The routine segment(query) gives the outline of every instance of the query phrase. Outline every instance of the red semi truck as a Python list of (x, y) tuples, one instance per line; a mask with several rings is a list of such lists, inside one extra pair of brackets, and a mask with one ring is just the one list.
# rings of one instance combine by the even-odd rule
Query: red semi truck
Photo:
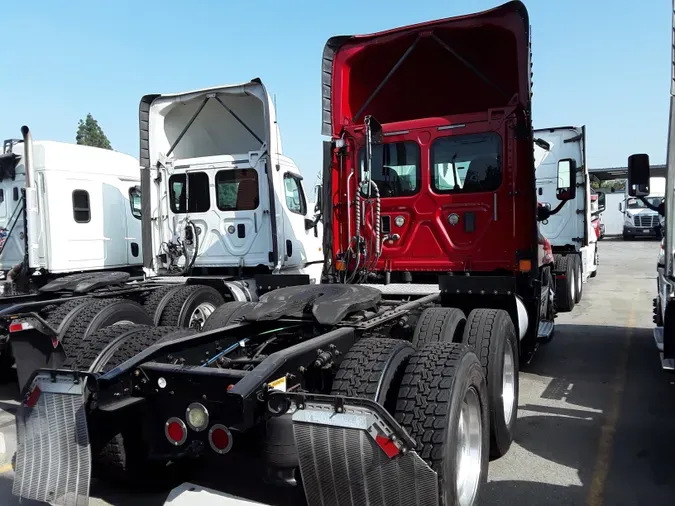
[[(323, 59), (323, 133), (332, 138), (325, 143), (322, 198), (325, 262), (322, 284), (283, 287), (264, 294), (258, 302), (228, 302), (215, 310), (200, 330), (123, 324), (94, 332), (78, 357), (67, 357), (59, 345), (59, 333), (36, 314), (16, 315), (10, 329), (12, 343), (31, 348), (51, 367), (35, 370), (25, 389), (25, 401), (17, 411), (18, 441), (14, 495), (72, 505), (89, 492), (89, 469), (101, 477), (145, 482), (202, 455), (236, 460), (238, 452), (261, 456), (269, 483), (302, 487), (308, 504), (476, 505), (487, 476), (488, 460), (508, 452), (517, 416), (519, 362), (530, 359), (538, 345), (553, 336), (555, 275), (550, 245), (537, 226), (574, 195), (574, 163), (560, 165), (557, 209), (537, 205), (532, 144), (529, 20), (524, 3), (514, 1), (484, 12), (409, 26), (371, 35), (333, 37), (326, 44)], [(183, 505), (193, 499), (187, 486)]]

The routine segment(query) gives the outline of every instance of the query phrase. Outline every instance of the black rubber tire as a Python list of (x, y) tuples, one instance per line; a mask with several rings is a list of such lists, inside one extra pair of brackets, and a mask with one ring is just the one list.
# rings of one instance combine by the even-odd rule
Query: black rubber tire
[(161, 318), (161, 314), (157, 314), (157, 309), (161, 306), (161, 311), (162, 313), (166, 305), (162, 303), (166, 297), (170, 297), (169, 294), (183, 287), (183, 285), (169, 285), (153, 289), (143, 302), (143, 306), (145, 309), (155, 322), (159, 322)]
[(206, 321), (201, 331), (208, 331), (220, 328), (222, 328), (241, 320), (247, 314), (258, 304), (254, 302), (231, 301), (223, 304), (214, 311)]
[(436, 342), (428, 344), (414, 353), (408, 361), (398, 394), (395, 418), (417, 443), (417, 453), (438, 473), (440, 506), (453, 506), (458, 505), (455, 488), (457, 469), (455, 456), (459, 418), (465, 393), (472, 388), (478, 396), (481, 411), (480, 416), (482, 425), (481, 466), (476, 504), (480, 504), (480, 493), (486, 482), (488, 466), (489, 440), (488, 396), (486, 382), (480, 362), (473, 351), (464, 344)]
[(418, 349), (422, 348), (425, 344), (433, 342), (461, 342), (461, 338), (466, 322), (466, 318), (462, 310), (456, 308), (432, 307), (424, 310), (420, 316), (415, 329), (412, 341), (414, 348)]
[(573, 262), (576, 275), (575, 290), (575, 305), (581, 301), (583, 294), (583, 273), (582, 271), (583, 267), (580, 255), (572, 255), (571, 258)]
[(89, 345), (88, 339), (93, 333), (122, 321), (127, 321), (134, 324), (145, 325), (153, 325), (152, 319), (139, 303), (126, 299), (93, 299), (79, 307), (76, 314), (72, 319), (64, 321), (59, 333), (59, 338), (68, 357), (77, 357), (82, 348)]
[(381, 403), (393, 416), (395, 410), (398, 387), (408, 359), (415, 351), (409, 342), (402, 340), (372, 337), (362, 339), (355, 343), (343, 359), (333, 380), (331, 394), (338, 395), (365, 398)]
[[(495, 309), (474, 309), (469, 314), (463, 337), (463, 343), (469, 346), (479, 358), (487, 383), (490, 411), (490, 457), (495, 458), (500, 458), (508, 452), (514, 437), (514, 431), (518, 413), (519, 381), (519, 347), (514, 325), (507, 311)], [(503, 376), (506, 345), (511, 345), (511, 354), (513, 359), (514, 381), (514, 397), (511, 408), (512, 412), (509, 424), (506, 423), (504, 412), (503, 385)]]
[(623, 240), (626, 241), (634, 239), (632, 238), (634, 237), (627, 234), (624, 231), (623, 236)]
[[(100, 447), (92, 450), (93, 471), (96, 476), (102, 476), (132, 487), (163, 487), (186, 471), (186, 466), (175, 464), (167, 467), (165, 462), (147, 460), (147, 440), (144, 435), (143, 430), (134, 417), (125, 417), (127, 424), (120, 420), (122, 424), (118, 433), (112, 435), (108, 441)], [(99, 372), (107, 372), (147, 348), (167, 337), (174, 338), (195, 334), (196, 330), (177, 327), (160, 327), (148, 326), (138, 332), (134, 333), (122, 343), (106, 364), (100, 364)], [(113, 339), (104, 331), (92, 336), (92, 340), (101, 340), (109, 342)]]
[(45, 310), (45, 321), (56, 330), (59, 331), (64, 319), (72, 312), (74, 311), (84, 304), (92, 301), (94, 299), (88, 298), (70, 300)]
[(569, 257), (564, 255), (556, 255), (555, 270), (564, 272), (565, 276), (556, 275), (556, 309), (560, 312), (571, 312), (574, 308), (575, 304), (574, 295), (572, 292), (569, 281), (574, 275), (574, 266)]
[(67, 358), (64, 364), (64, 368), (83, 371), (87, 371), (91, 365), (111, 342), (123, 334), (133, 331), (138, 332), (152, 327), (146, 325), (126, 324), (115, 325), (99, 330), (91, 335), (87, 341), (87, 346), (84, 346), (80, 349), (78, 354)]
[(165, 307), (159, 320), (159, 326), (170, 326), (189, 327), (192, 313), (201, 303), (210, 303), (217, 308), (226, 302), (223, 297), (215, 288), (204, 285), (188, 285), (171, 292), (171, 299)]

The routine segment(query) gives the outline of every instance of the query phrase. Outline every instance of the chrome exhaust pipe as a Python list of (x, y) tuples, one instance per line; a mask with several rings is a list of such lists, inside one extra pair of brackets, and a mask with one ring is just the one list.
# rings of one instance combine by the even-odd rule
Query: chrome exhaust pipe
[(32, 135), (28, 126), (25, 125), (21, 127), (21, 132), (23, 137), (24, 147), (24, 156), (23, 160), (26, 173), (26, 188), (30, 188), (34, 179), (34, 170), (32, 157), (33, 151), (33, 144)]

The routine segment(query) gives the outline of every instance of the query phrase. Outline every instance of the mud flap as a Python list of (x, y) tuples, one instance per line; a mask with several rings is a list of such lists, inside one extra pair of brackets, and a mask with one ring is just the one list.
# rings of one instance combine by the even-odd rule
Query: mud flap
[(345, 398), (345, 403), (336, 408), (328, 402), (309, 401), (305, 404), (297, 404), (298, 408), (292, 416), (294, 432), (299, 458), (301, 474), (308, 506), (354, 505), (421, 506), (438, 506), (438, 476), (413, 449), (416, 444), (406, 444), (397, 434), (405, 431), (382, 408), (376, 409), (361, 405), (352, 407)]
[(9, 339), (16, 365), (19, 389), (23, 390), (35, 371), (44, 368), (50, 368), (57, 369), (62, 366), (66, 359), (66, 355), (62, 345), (58, 340), (56, 331), (36, 314), (15, 319), (9, 324)]
[(46, 502), (54, 506), (88, 506), (91, 466), (91, 457), (84, 399), (86, 379), (65, 373), (40, 372), (34, 378), (24, 400), (17, 410), (16, 418), (17, 430), (17, 448), (14, 480), (12, 493), (18, 497)]

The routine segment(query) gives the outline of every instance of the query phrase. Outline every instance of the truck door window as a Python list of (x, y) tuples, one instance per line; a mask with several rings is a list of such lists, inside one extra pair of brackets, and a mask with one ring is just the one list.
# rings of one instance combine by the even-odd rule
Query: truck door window
[(284, 175), (284, 187), (286, 204), (290, 212), (302, 215), (306, 215), (307, 207), (305, 196), (299, 178), (291, 174), (288, 173)]
[(203, 172), (189, 172), (189, 182), (188, 193), (189, 204), (186, 205), (186, 174), (174, 174), (169, 179), (170, 204), (172, 212), (178, 214), (187, 213), (200, 213), (207, 212), (210, 208), (209, 178), (207, 174)]
[(259, 204), (259, 188), (257, 171), (253, 169), (230, 169), (219, 171), (215, 177), (217, 204), (218, 209), (222, 211), (255, 210)]
[[(640, 199), (634, 198), (629, 198), (627, 201), (627, 209), (643, 209), (647, 207)], [(657, 208), (662, 202), (662, 197), (649, 197), (644, 199)]]
[(131, 210), (132, 215), (137, 219), (141, 219), (141, 194), (140, 190), (136, 187), (131, 187), (129, 190), (129, 199)]
[[(420, 149), (418, 143), (411, 141), (404, 141), (384, 144), (384, 163), (382, 168), (375, 169), (369, 178), (376, 183), (382, 198), (414, 195), (419, 191), (420, 181)], [(359, 154), (360, 180), (364, 181), (365, 148), (361, 148)], [(363, 197), (367, 196), (367, 188), (362, 190)]]
[(74, 221), (77, 223), (87, 223), (91, 220), (90, 201), (88, 192), (84, 190), (74, 190), (72, 194), (73, 211)]
[(432, 144), (430, 153), (431, 173), (431, 182), (433, 190), (438, 193), (471, 193), (493, 191), (498, 189), (502, 181), (502, 156), (501, 137), (495, 133), (486, 133), (437, 138)]

